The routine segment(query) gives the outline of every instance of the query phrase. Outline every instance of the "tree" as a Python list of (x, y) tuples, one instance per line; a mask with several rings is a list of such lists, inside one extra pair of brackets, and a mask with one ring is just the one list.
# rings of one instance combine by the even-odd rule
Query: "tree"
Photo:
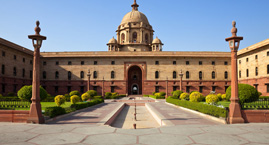
[[(31, 100), (32, 96), (32, 85), (26, 86), (28, 85), (24, 86), (17, 92), (18, 97), (22, 100), (32, 102)], [(40, 87), (40, 101), (41, 101), (47, 98), (47, 94), (48, 95), (46, 90), (41, 86)]]

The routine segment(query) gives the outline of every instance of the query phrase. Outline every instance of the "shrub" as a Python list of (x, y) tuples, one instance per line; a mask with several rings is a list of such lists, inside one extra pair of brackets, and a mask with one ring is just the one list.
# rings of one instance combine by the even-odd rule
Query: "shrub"
[(187, 93), (183, 93), (180, 95), (180, 99), (183, 100), (189, 100), (189, 94)]
[(219, 93), (217, 95), (219, 101), (222, 100), (222, 95), (223, 94)]
[(180, 96), (183, 92), (184, 91), (177, 90), (175, 91), (174, 91), (172, 95), (177, 98), (181, 97)]
[(103, 99), (102, 96), (94, 96), (94, 99)]
[(165, 96), (167, 94), (164, 92), (160, 92), (160, 94), (159, 92), (160, 96)]
[[(239, 101), (240, 103), (249, 102), (257, 101), (259, 97), (258, 92), (253, 86), (246, 84), (238, 84), (238, 91), (239, 99), (240, 99)], [(230, 100), (231, 96), (231, 87), (230, 85), (226, 91), (226, 99), (229, 100)]]
[(45, 110), (45, 115), (50, 117), (51, 118), (55, 117), (59, 115), (66, 114), (66, 112), (64, 108), (60, 107), (47, 107)]
[(2, 93), (1, 95), (0, 93), (0, 97), (3, 97)]
[(213, 94), (210, 94), (206, 96), (206, 103), (210, 104), (214, 104), (218, 102), (219, 101), (219, 97), (217, 95)]
[(149, 95), (143, 95), (143, 97), (149, 97)]
[(226, 100), (226, 94), (222, 94), (221, 98), (223, 99), (221, 100)]
[(90, 99), (91, 99), (95, 96), (97, 96), (97, 91), (93, 90), (90, 90), (85, 93), (88, 93), (90, 95)]
[[(55, 101), (54, 98), (56, 97), (49, 95), (51, 94), (48, 94), (46, 99), (43, 100), (43, 102), (54, 102)], [(66, 98), (65, 97), (65, 99), (66, 99)]]
[[(197, 92), (199, 91), (191, 91), (189, 94), (191, 95), (193, 92)], [(201, 92), (199, 92), (199, 93), (200, 93)]]
[(85, 108), (98, 104), (102, 103), (105, 101), (102, 99), (94, 99), (96, 100), (92, 100), (88, 102), (80, 102), (76, 104), (72, 104), (70, 107), (70, 108), (74, 108), (75, 110), (79, 110)]
[(226, 115), (226, 111), (225, 108), (222, 108), (211, 105), (201, 103), (193, 102), (182, 100), (168, 98), (167, 97), (166, 102), (170, 103), (186, 108), (201, 112), (202, 113), (203, 113), (217, 117), (224, 117), (225, 119)]
[(260, 92), (258, 92), (258, 95), (261, 96), (263, 94)]
[(118, 99), (119, 98), (119, 94), (116, 92), (112, 93), (111, 94), (111, 99)]
[(126, 94), (120, 94), (119, 97), (126, 97)]
[(153, 92), (152, 95), (155, 95), (156, 92)]
[(75, 104), (80, 101), (80, 100), (79, 96), (75, 95), (73, 95), (73, 97), (72, 95), (70, 99), (71, 103), (71, 104)]
[[(31, 102), (32, 94), (32, 85), (28, 85), (30, 86), (23, 86), (17, 93), (18, 97), (22, 100), (24, 101), (28, 101)], [(41, 101), (47, 98), (47, 94), (46, 90), (42, 87), (40, 85), (40, 99)]]
[(80, 95), (79, 91), (75, 90), (73, 92), (72, 90), (69, 94), (69, 96), (71, 96), (75, 95), (80, 96)]
[[(165, 96), (160, 96), (159, 93), (155, 93), (155, 95), (149, 95), (149, 97), (156, 99), (165, 99)], [(157, 95), (156, 96), (156, 94), (157, 94)]]
[(88, 101), (86, 100), (90, 99), (90, 95), (87, 93), (85, 93), (81, 95), (82, 102), (83, 101)]
[(110, 92), (106, 92), (105, 95), (105, 99), (111, 99), (112, 93)]
[(59, 95), (54, 98), (55, 102), (58, 107), (65, 103), (66, 99), (65, 98), (63, 95)]
[(198, 102), (202, 101), (204, 97), (202, 95), (200, 92), (192, 92), (190, 96), (189, 97), (191, 102)]
[(68, 94), (63, 95), (65, 96), (67, 102), (70, 102), (70, 95)]
[(259, 96), (259, 99), (269, 99), (269, 96)]
[(168, 98), (177, 99), (179, 98), (172, 96), (168, 96)]

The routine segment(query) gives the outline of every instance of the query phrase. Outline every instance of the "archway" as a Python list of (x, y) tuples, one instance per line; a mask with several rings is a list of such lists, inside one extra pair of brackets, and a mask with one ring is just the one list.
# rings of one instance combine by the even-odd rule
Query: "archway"
[(140, 67), (136, 66), (132, 66), (128, 71), (128, 94), (131, 95), (141, 95), (142, 93), (142, 71)]

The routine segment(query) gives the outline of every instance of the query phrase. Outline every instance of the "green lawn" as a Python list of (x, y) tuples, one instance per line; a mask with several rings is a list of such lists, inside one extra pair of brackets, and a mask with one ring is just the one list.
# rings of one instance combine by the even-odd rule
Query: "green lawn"
[[(43, 110), (47, 109), (45, 108), (48, 107), (55, 107), (56, 106), (55, 102), (41, 102), (42, 111)], [(65, 102), (65, 104), (61, 105), (61, 107), (66, 108), (66, 107), (70, 107), (71, 106), (71, 102)], [(16, 110), (30, 110), (30, 108), (13, 108)]]
[(221, 105), (225, 107), (229, 107), (230, 103), (230, 101), (220, 101), (216, 104)]

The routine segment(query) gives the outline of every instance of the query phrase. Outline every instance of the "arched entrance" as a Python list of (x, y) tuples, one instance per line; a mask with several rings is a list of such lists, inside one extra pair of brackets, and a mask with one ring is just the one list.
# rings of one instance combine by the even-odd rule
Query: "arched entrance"
[(136, 66), (131, 66), (131, 68), (129, 68), (128, 73), (128, 94), (131, 95), (141, 95), (142, 93), (142, 71), (140, 67)]

